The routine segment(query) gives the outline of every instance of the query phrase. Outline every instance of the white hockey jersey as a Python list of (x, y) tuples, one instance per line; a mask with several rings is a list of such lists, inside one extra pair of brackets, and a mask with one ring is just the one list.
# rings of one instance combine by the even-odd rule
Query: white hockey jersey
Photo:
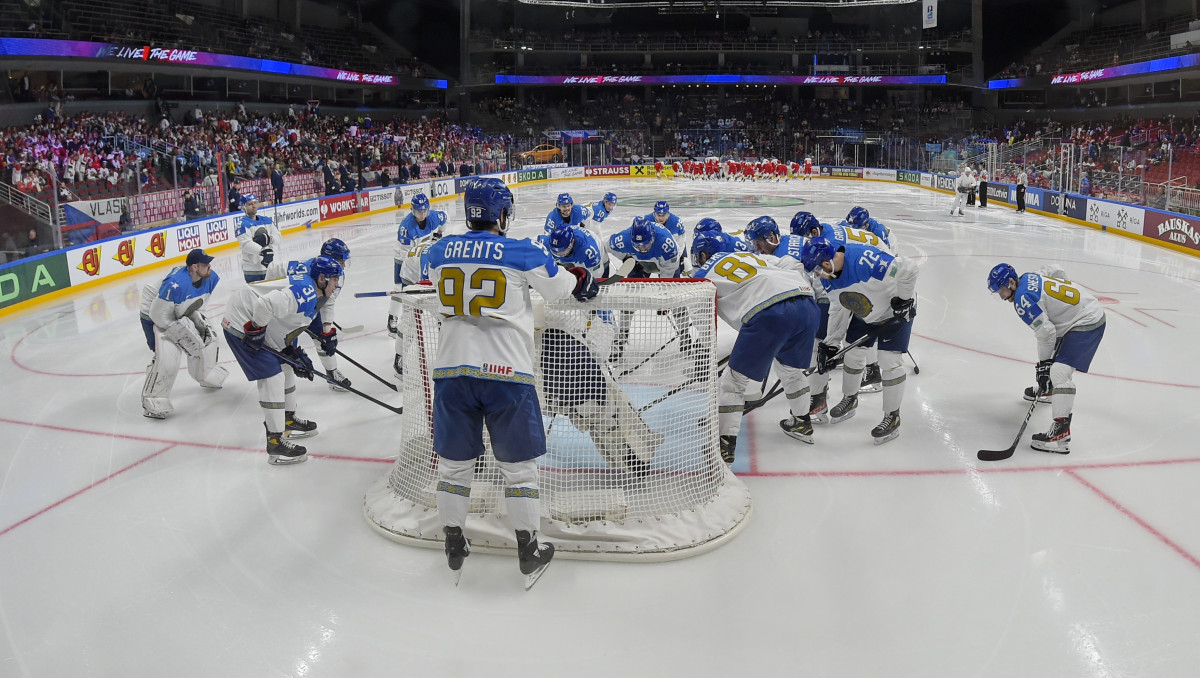
[(443, 238), (429, 247), (429, 278), (437, 291), (444, 317), (432, 376), (437, 379), (463, 376), (529, 384), (534, 384), (534, 311), (529, 289), (531, 284), (548, 303), (570, 297), (576, 283), (575, 277), (557, 265), (546, 251), (528, 240), (516, 240), (488, 232), (473, 231), (465, 234)]
[(1105, 322), (1105, 314), (1097, 298), (1063, 278), (1044, 276), (1037, 273), (1026, 273), (1020, 277), (1012, 301), (1016, 313), (1037, 335), (1039, 361), (1049, 359), (1054, 355), (1056, 341), (1070, 331), (1076, 329), (1085, 330), (1100, 326)]
[(414, 284), (429, 279), (428, 250), (436, 241), (427, 239), (410, 247), (406, 253), (401, 265), (401, 280), (404, 285)]
[(826, 343), (837, 344), (845, 337), (852, 315), (870, 324), (884, 323), (894, 317), (891, 305), (892, 298), (911, 299), (915, 297), (915, 284), (920, 270), (915, 262), (905, 257), (894, 256), (877, 248), (863, 245), (848, 244), (841, 246), (845, 253), (844, 266), (838, 278), (821, 280), (829, 295), (830, 307)]
[[(217, 273), (213, 270), (208, 279), (201, 281), (199, 285), (193, 284), (186, 266), (179, 266), (173, 268), (160, 282), (143, 285), (140, 307), (140, 316), (152, 322), (161, 329), (184, 317), (186, 312), (195, 312), (207, 306), (209, 299), (219, 280)], [(196, 299), (200, 301), (199, 306), (192, 308), (196, 303)]]
[(780, 301), (799, 296), (813, 296), (814, 292), (806, 276), (779, 268), (777, 259), (769, 255), (758, 255), (747, 252), (717, 253), (695, 272), (694, 277), (711, 281), (717, 286), (717, 314), (734, 329), (740, 331), (742, 326), (759, 312)]
[(222, 326), (236, 336), (242, 336), (246, 322), (252, 320), (256, 326), (267, 326), (265, 344), (279, 351), (287, 346), (305, 329), (310, 326), (318, 310), (318, 299), (314, 282), (308, 274), (299, 274), (277, 279), (254, 283), (236, 290), (227, 303)]
[(269, 240), (268, 246), (276, 250), (279, 255), (278, 249), (282, 242), (282, 235), (277, 225), (268, 217), (259, 214), (254, 218), (244, 215), (238, 219), (235, 228), (235, 234), (239, 243), (241, 255), (241, 269), (247, 273), (265, 273), (268, 267), (261, 262), (263, 247), (253, 240), (255, 234), (261, 229), (265, 229)]

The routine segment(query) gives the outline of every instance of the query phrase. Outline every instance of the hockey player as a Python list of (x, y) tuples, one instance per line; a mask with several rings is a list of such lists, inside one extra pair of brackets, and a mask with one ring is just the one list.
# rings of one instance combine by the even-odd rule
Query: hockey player
[(765, 380), (774, 362), (788, 400), (791, 416), (779, 424), (788, 435), (806, 443), (813, 443), (813, 431), (809, 415), (809, 389), (803, 370), (809, 366), (812, 356), (814, 337), (819, 325), (819, 313), (807, 277), (769, 266), (767, 261), (753, 254), (728, 251), (728, 242), (709, 233), (701, 233), (693, 242), (693, 262), (697, 269), (694, 277), (713, 281), (717, 290), (717, 308), (719, 316), (738, 332), (728, 365), (719, 382), (719, 424), (721, 457), (728, 463), (733, 463), (744, 404), (744, 393), (749, 382)]
[(609, 277), (609, 264), (607, 255), (596, 234), (588, 229), (563, 224), (555, 226), (548, 235), (539, 236), (538, 242), (543, 245), (560, 265), (570, 268), (575, 267), (586, 268), (595, 278)]
[[(440, 231), (434, 231), (431, 236), (408, 248), (400, 271), (401, 283), (403, 287), (429, 280), (429, 248), (443, 236)], [(404, 338), (402, 333), (398, 332), (394, 347), (395, 355), (393, 365), (394, 372), (398, 379), (403, 377), (403, 364)]]
[[(777, 258), (772, 263), (779, 267), (805, 276), (813, 289), (813, 295), (820, 313), (819, 326), (815, 335), (818, 343), (826, 338), (830, 302), (823, 286), (813, 275), (805, 270), (802, 261), (802, 250), (807, 238), (796, 233), (798, 220), (804, 222), (803, 214), (815, 221), (811, 213), (799, 212), (793, 218), (792, 235), (781, 235), (777, 223), (769, 216), (760, 217), (750, 222), (745, 230), (745, 235), (756, 253), (771, 255)], [(828, 423), (828, 387), (829, 377), (827, 372), (819, 372), (808, 376), (811, 395), (809, 415), (814, 423)]]
[(544, 224), (545, 232), (549, 233), (556, 225), (579, 225), (592, 218), (592, 211), (589, 205), (576, 205), (569, 193), (562, 193), (557, 196), (556, 207), (548, 215)]
[(657, 178), (663, 178), (664, 174), (664, 165), (661, 160), (657, 160), (654, 162), (654, 166)]
[(679, 251), (673, 233), (648, 217), (635, 217), (630, 227), (611, 236), (608, 244), (610, 252), (623, 261), (632, 258), (637, 261), (637, 265), (628, 278), (648, 278), (656, 274), (663, 274), (659, 277), (672, 277), (674, 272), (679, 268)]
[[(296, 417), (295, 377), (313, 380), (313, 363), (296, 343), (296, 337), (306, 329), (318, 336), (322, 329), (318, 306), (337, 291), (343, 268), (335, 261), (322, 255), (313, 259), (306, 272), (259, 283), (236, 291), (228, 302), (222, 324), (227, 342), (248, 380), (256, 383), (266, 431), (268, 462), (276, 466), (306, 461), (306, 448), (292, 443), (290, 439), (317, 435), (317, 423)], [(274, 351), (280, 353), (290, 362), (285, 369), (283, 360)]]
[(950, 212), (953, 217), (956, 210), (958, 215), (963, 215), (963, 206), (968, 194), (974, 187), (974, 181), (970, 174), (970, 170), (965, 165), (960, 168), (958, 177), (955, 184), (956, 188), (955, 200)]
[(806, 156), (803, 163), (804, 167), (804, 174), (803, 178), (810, 181), (813, 177), (814, 171), (814, 166), (811, 157)]
[(549, 302), (572, 296), (583, 302), (599, 292), (595, 280), (585, 269), (562, 270), (542, 248), (527, 240), (516, 240), (505, 237), (513, 210), (513, 195), (499, 178), (483, 178), (469, 183), (463, 195), (469, 233), (443, 238), (430, 248), (430, 280), (438, 291), (444, 318), (434, 364), (433, 447), (440, 457), (437, 505), (446, 536), (445, 549), (450, 569), (458, 573), (471, 548), (464, 532), (476, 460), (484, 453), (482, 430), (486, 422), (493, 452), (506, 482), (505, 499), (508, 518), (516, 534), (520, 568), (530, 587), (553, 557), (554, 546), (537, 542), (540, 519), (537, 460), (547, 450), (529, 345), (533, 342), (533, 311), (529, 288), (530, 284)]
[(1086, 373), (1104, 334), (1106, 318), (1099, 301), (1087, 291), (1073, 284), (1058, 271), (1058, 277), (1030, 272), (1019, 276), (1011, 265), (1002, 262), (990, 270), (987, 288), (1005, 302), (1011, 302), (1018, 316), (1034, 331), (1037, 342), (1036, 388), (1027, 388), (1024, 395), (1027, 400), (1050, 398), (1053, 421), (1049, 431), (1032, 435), (1031, 446), (1035, 450), (1064, 454), (1069, 454), (1070, 427), (1076, 390), (1072, 377), (1076, 370)]
[(830, 297), (829, 324), (826, 338), (818, 347), (818, 371), (826, 371), (842, 340), (853, 342), (866, 335), (871, 336), (864, 344), (846, 353), (844, 361), (842, 400), (830, 410), (830, 423), (836, 423), (854, 416), (858, 403), (858, 393), (867, 347), (878, 343), (880, 364), (883, 380), (883, 420), (871, 431), (875, 444), (886, 443), (899, 435), (900, 413), (906, 375), (901, 360), (903, 353), (907, 351), (915, 309), (915, 285), (919, 270), (915, 261), (867, 245), (851, 244), (836, 245), (823, 237), (809, 239), (802, 251), (803, 264), (808, 272), (816, 271)]
[[(652, 214), (648, 214), (644, 217), (669, 231), (675, 241), (681, 260), (681, 268), (684, 263), (683, 259), (686, 255), (686, 246), (685, 242), (686, 230), (684, 224), (677, 215), (671, 213), (668, 202), (664, 200), (659, 200), (654, 205)], [(676, 277), (682, 269), (673, 273)]]
[[(413, 246), (430, 238), (434, 232), (444, 235), (443, 230), (448, 218), (444, 211), (435, 211), (430, 209), (430, 201), (424, 194), (418, 193), (412, 197), (410, 213), (401, 220), (397, 232), (397, 243), (394, 250), (394, 275), (395, 293), (404, 284), (401, 278), (401, 268), (408, 249)], [(402, 303), (393, 299), (389, 305), (389, 313), (387, 323), (389, 334), (396, 338), (401, 339), (397, 326)]]
[(751, 249), (745, 240), (723, 232), (722, 226), (717, 220), (710, 218), (702, 218), (695, 226), (693, 232), (693, 238), (701, 233), (705, 233), (716, 234), (731, 245), (729, 249), (722, 251), (750, 251)]
[(282, 241), (282, 236), (278, 227), (266, 215), (257, 215), (258, 202), (254, 193), (248, 193), (240, 196), (240, 204), (244, 213), (235, 226), (235, 234), (239, 243), (241, 254), (241, 262), (244, 278), (247, 283), (261, 281), (266, 278), (268, 267), (274, 259), (274, 250)]
[[(321, 334), (313, 338), (318, 342), (316, 352), (328, 377), (339, 383), (329, 383), (329, 388), (336, 392), (346, 392), (346, 386), (350, 386), (351, 382), (339, 369), (336, 350), (338, 340), (336, 322), (336, 302), (345, 283), (347, 273), (350, 263), (350, 249), (341, 239), (331, 238), (323, 243), (320, 254), (337, 262), (342, 267), (342, 275), (338, 286), (320, 307), (320, 314), (322, 322)], [(309, 268), (314, 264), (312, 259), (306, 264)]]
[(175, 410), (170, 401), (170, 394), (178, 372), (181, 352), (187, 355), (188, 372), (202, 387), (220, 389), (228, 374), (227, 370), (217, 364), (218, 345), (215, 334), (202, 311), (220, 278), (210, 267), (213, 258), (201, 249), (193, 249), (187, 256), (184, 266), (173, 268), (160, 282), (144, 285), (140, 310), (141, 321), (148, 345), (153, 353), (142, 391), (142, 402), (145, 418), (164, 419)]
[(609, 216), (611, 215), (618, 203), (618, 197), (614, 192), (609, 192), (604, 195), (602, 199), (592, 204), (590, 207), (592, 214), (591, 220), (595, 223), (594, 231), (598, 236), (600, 233), (600, 224)]
[(897, 250), (892, 241), (892, 232), (877, 219), (871, 218), (868, 210), (860, 206), (854, 206), (848, 214), (845, 221), (850, 227), (872, 233), (884, 243), (893, 253)]

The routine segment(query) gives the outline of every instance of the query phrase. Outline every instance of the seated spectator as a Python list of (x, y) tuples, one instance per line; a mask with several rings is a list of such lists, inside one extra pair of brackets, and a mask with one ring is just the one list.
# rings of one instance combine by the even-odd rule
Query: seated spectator
[(184, 219), (187, 220), (198, 218), (204, 216), (204, 210), (202, 207), (198, 196), (188, 189), (183, 192), (184, 202)]
[(389, 187), (392, 183), (392, 179), (387, 169), (386, 168), (381, 171), (380, 176), (380, 187)]
[(129, 208), (127, 203), (121, 203), (121, 213), (119, 218), (118, 227), (121, 233), (125, 233), (135, 229), (130, 215)]

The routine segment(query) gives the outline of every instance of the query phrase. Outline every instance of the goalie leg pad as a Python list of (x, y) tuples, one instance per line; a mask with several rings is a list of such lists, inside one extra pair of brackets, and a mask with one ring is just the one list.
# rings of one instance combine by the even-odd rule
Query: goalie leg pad
[(1051, 365), (1050, 373), (1053, 389), (1051, 396), (1052, 410), (1052, 416), (1057, 419), (1068, 417), (1072, 413), (1076, 390), (1073, 380), (1073, 375), (1076, 371), (1074, 367), (1063, 363), (1056, 362)]
[(202, 353), (205, 343), (196, 328), (195, 324), (188, 320), (177, 320), (161, 330), (161, 338), (174, 343), (189, 356), (198, 356)]
[(443, 524), (452, 527), (463, 527), (469, 510), (471, 487), (476, 463), (475, 459), (457, 461), (439, 457), (439, 482), (437, 486), (437, 509)]
[(878, 353), (879, 366), (881, 374), (883, 394), (883, 412), (888, 413), (898, 411), (902, 402), (907, 373), (902, 362), (903, 354), (899, 352), (883, 350)]
[(142, 402), (145, 415), (152, 418), (164, 418), (174, 411), (169, 399), (178, 371), (179, 363), (182, 352), (176, 344), (164, 339), (162, 331), (155, 327), (154, 331), (156, 348), (154, 357), (148, 368), (142, 391)]
[(256, 381), (260, 407), (263, 411), (264, 421), (269, 432), (282, 434), (285, 429), (285, 400), (284, 395), (285, 379), (282, 372), (265, 379), (261, 379)]
[(192, 378), (203, 387), (216, 389), (221, 388), (228, 375), (228, 370), (222, 366), (218, 365), (218, 357), (219, 349), (216, 342), (212, 341), (204, 347), (201, 356), (197, 357), (188, 356), (188, 371)]
[(505, 494), (505, 505), (511, 526), (514, 530), (534, 532), (540, 530), (540, 497), (536, 461), (530, 460), (519, 462), (497, 462), (506, 483)]
[(719, 431), (721, 435), (737, 435), (740, 429), (744, 400), (744, 393), (751, 378), (729, 367), (720, 377), (718, 386), (719, 422)]

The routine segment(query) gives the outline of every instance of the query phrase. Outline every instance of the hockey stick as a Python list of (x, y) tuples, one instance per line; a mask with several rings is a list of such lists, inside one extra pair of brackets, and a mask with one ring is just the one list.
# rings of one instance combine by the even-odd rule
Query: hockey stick
[[(977, 454), (977, 458), (982, 461), (998, 461), (1010, 458), (1014, 453), (1037, 405), (1040, 401), (1040, 393), (1037, 393), (1032, 401), (1025, 417), (1013, 442), (1007, 449), (1001, 450), (979, 450)], [(1051, 359), (1055, 359), (1058, 354), (1057, 346), (1055, 352)]]
[(336, 323), (331, 323), (340, 331), (348, 334), (351, 333), (356, 333), (361, 332), (365, 329), (365, 325), (357, 325), (349, 327), (343, 327)]
[(1038, 403), (1036, 396), (1034, 400), (1031, 404), (1016, 436), (1013, 442), (1007, 449), (1001, 450), (979, 450), (977, 454), (977, 458), (982, 461), (998, 461), (1010, 458), (1014, 453)]
[[(778, 378), (762, 399), (744, 403), (743, 415), (763, 406), (784, 391)], [(876, 331), (868, 332), (842, 349), (829, 359), (829, 362), (834, 364), (848, 352), (864, 343), (869, 339), (876, 337), (882, 329)], [(804, 369), (803, 376), (807, 377), (817, 370), (816, 366)]]
[[(653, 407), (661, 403), (680, 392), (705, 379), (707, 375), (702, 374), (691, 378), (674, 387), (637, 410), (638, 415)], [(728, 356), (718, 361), (718, 375), (723, 367), (729, 362)]]
[(920, 369), (914, 356), (908, 351), (904, 352), (914, 364), (914, 374), (920, 374)]
[(604, 279), (597, 281), (597, 285), (604, 286), (619, 282), (627, 278), (628, 276), (638, 264), (637, 260), (632, 257), (625, 259), (617, 272)]
[[(314, 368), (311, 371), (315, 377), (319, 377), (329, 383), (334, 384), (351, 392), (397, 414), (402, 414), (404, 409), (391, 406), (350, 386), (345, 385), (338, 381), (331, 378), (321, 371)], [(279, 351), (265, 345), (261, 348), (268, 351), (280, 359), (280, 361), (294, 368), (299, 368), (303, 370), (307, 370), (307, 368), (290, 359)]]
[(380, 291), (376, 292), (363, 292), (355, 293), (354, 296), (355, 298), (376, 297), (382, 297), (389, 296), (392, 292), (384, 291)]
[(353, 359), (340, 350), (334, 349), (336, 354), (344, 358), (359, 369), (387, 386), (394, 391), (398, 391), (398, 387), (394, 384), (386, 380)]

